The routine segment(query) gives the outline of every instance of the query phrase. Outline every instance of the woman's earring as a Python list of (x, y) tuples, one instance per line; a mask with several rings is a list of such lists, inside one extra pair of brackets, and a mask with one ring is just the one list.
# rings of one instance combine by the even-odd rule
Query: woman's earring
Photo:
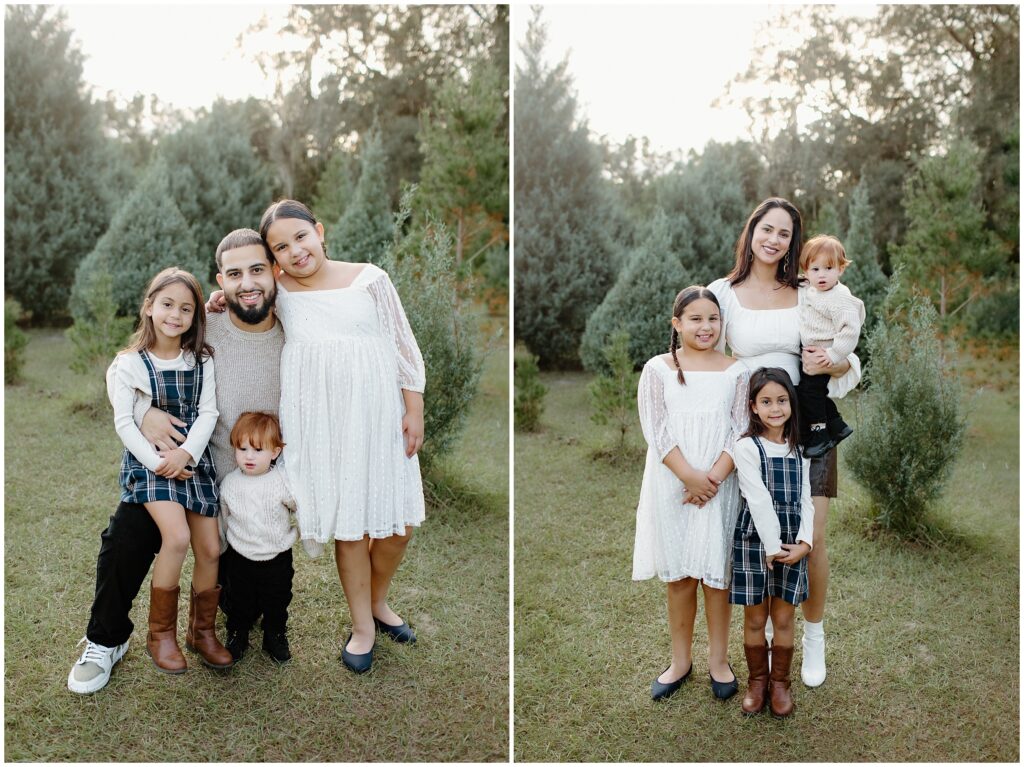
[(789, 267), (790, 253), (788, 250), (784, 259), (784, 270), (788, 275)]

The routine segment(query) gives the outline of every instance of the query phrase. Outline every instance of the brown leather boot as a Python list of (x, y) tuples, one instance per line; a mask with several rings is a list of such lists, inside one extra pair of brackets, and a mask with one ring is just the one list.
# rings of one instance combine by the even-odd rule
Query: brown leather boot
[(745, 654), (748, 666), (748, 688), (742, 702), (742, 709), (745, 714), (750, 715), (760, 713), (764, 708), (767, 701), (767, 692), (769, 675), (768, 658), (769, 650), (767, 644), (762, 645), (744, 645)]
[(220, 669), (230, 667), (234, 663), (231, 653), (216, 639), (215, 624), (221, 589), (220, 584), (199, 594), (192, 586), (191, 593), (188, 625), (186, 635), (186, 645), (188, 649), (198, 653), (205, 664), (211, 667)]
[(775, 717), (788, 717), (796, 708), (791, 695), (790, 684), (790, 671), (793, 652), (793, 647), (784, 647), (776, 645), (772, 647), (772, 667), (770, 672), (769, 691), (770, 706), (771, 712)]
[(166, 673), (179, 674), (187, 671), (187, 663), (177, 643), (177, 615), (180, 590), (177, 586), (171, 589), (151, 586), (147, 641), (147, 652), (159, 670)]

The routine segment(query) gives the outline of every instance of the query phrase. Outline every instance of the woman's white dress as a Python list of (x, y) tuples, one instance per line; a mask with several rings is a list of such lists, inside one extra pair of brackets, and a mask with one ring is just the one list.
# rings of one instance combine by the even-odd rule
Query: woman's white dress
[[(804, 291), (798, 291), (798, 305), (782, 309), (747, 309), (741, 305), (729, 281), (723, 277), (707, 286), (718, 298), (722, 313), (722, 332), (716, 348), (724, 352), (727, 343), (733, 357), (743, 361), (752, 372), (760, 367), (780, 367), (788, 372), (794, 385), (799, 383), (801, 374), (800, 307)], [(829, 381), (829, 397), (840, 398), (857, 386), (861, 376), (860, 360), (854, 353), (848, 356), (851, 368), (842, 376)]]
[(406, 526), (418, 526), (424, 520), (425, 510), (418, 457), (406, 458), (402, 422), (405, 410), (402, 389), (423, 392), (425, 381), (424, 363), (398, 296), (386, 272), (368, 263), (348, 288), (311, 291), (289, 291), (278, 285), (277, 314), (284, 327), (286, 338), (281, 358), (281, 421), (285, 461), (296, 502), (299, 529), (302, 541), (359, 540), (365, 535), (378, 539), (405, 533)]
[(729, 589), (731, 541), (739, 509), (738, 483), (734, 472), (720, 485), (717, 494), (702, 508), (682, 503), (684, 485), (662, 461), (674, 447), (678, 447), (689, 466), (702, 471), (710, 470), (724, 450), (729, 453), (747, 426), (747, 368), (738, 361), (723, 371), (685, 371), (685, 385), (678, 383), (676, 369), (659, 356), (645, 363), (638, 389), (640, 420), (648, 448), (637, 516), (632, 578), (638, 581), (656, 576), (665, 582), (692, 577), (718, 589)]

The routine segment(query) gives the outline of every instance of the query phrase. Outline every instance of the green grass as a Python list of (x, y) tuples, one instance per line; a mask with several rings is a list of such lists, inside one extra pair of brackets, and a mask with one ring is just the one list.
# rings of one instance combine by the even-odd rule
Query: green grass
[(297, 547), (294, 598), (290, 611), (291, 664), (277, 668), (259, 649), (259, 630), (251, 635), (256, 646), (232, 672), (215, 672), (202, 667), (191, 653), (189, 673), (176, 677), (158, 673), (144, 652), (148, 579), (131, 614), (136, 627), (128, 651), (105, 690), (87, 697), (68, 692), (65, 679), (80, 650), (74, 645), (85, 632), (93, 592), (99, 535), (117, 504), (120, 446), (109, 415), (91, 417), (87, 411), (71, 412), (70, 401), (90, 399), (87, 380), (68, 371), (71, 349), (59, 332), (32, 332), (22, 386), (6, 387), (5, 562), (5, 758), (16, 761), (505, 761), (508, 756), (508, 605), (507, 346), (502, 338), (490, 354), (464, 440), (442, 467), (445, 477), (433, 483), (447, 489), (446, 504), (431, 507), (395, 578), (392, 604), (418, 628), (419, 644), (412, 648), (378, 640), (373, 672), (359, 678), (344, 669), (338, 658), (350, 619), (330, 554), (312, 561)]
[[(1019, 402), (1016, 387), (969, 391), (970, 425), (965, 450), (934, 517), (963, 540), (941, 549), (909, 546), (885, 536), (866, 539), (866, 496), (841, 465), (839, 495), (830, 512), (828, 539), (832, 572), (826, 616), (828, 679), (821, 688), (807, 690), (799, 680), (799, 649), (794, 664), (795, 715), (787, 720), (742, 717), (738, 696), (723, 704), (712, 697), (707, 677), (706, 625), (699, 607), (694, 645), (694, 676), (672, 699), (656, 705), (649, 697), (650, 682), (670, 661), (664, 585), (656, 580), (634, 583), (630, 579), (636, 508), (642, 474), (642, 460), (620, 467), (587, 457), (609, 436), (590, 423), (585, 374), (551, 374), (542, 378), (549, 388), (541, 434), (515, 434), (515, 759), (525, 761), (1010, 761), (1019, 760)], [(742, 609), (734, 606), (729, 655), (744, 690), (746, 671), (741, 635)], [(843, 401), (849, 419), (855, 404)]]

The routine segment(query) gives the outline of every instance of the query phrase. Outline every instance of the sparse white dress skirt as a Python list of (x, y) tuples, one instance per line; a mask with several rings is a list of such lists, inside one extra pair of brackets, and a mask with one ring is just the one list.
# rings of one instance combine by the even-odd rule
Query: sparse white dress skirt
[(637, 515), (632, 578), (637, 581), (656, 576), (666, 582), (692, 577), (718, 589), (729, 589), (731, 540), (739, 510), (739, 489), (734, 471), (719, 487), (717, 494), (702, 508), (682, 503), (684, 484), (661, 461), (676, 446), (691, 467), (708, 471), (724, 451), (730, 452), (747, 425), (747, 393), (748, 369), (738, 361), (723, 372), (686, 371), (684, 386), (678, 382), (676, 369), (659, 356), (647, 362), (641, 375), (638, 397), (641, 424), (648, 448)]
[(368, 263), (348, 288), (312, 291), (289, 291), (278, 285), (277, 314), (284, 327), (286, 339), (281, 357), (281, 394), (280, 415), (285, 459), (295, 499), (300, 535), (304, 542), (388, 537), (405, 533), (406, 526), (419, 526), (426, 515), (418, 457), (406, 458), (402, 422), (405, 410), (402, 388), (422, 392), (424, 388), (424, 363), (394, 287), (384, 271)]

